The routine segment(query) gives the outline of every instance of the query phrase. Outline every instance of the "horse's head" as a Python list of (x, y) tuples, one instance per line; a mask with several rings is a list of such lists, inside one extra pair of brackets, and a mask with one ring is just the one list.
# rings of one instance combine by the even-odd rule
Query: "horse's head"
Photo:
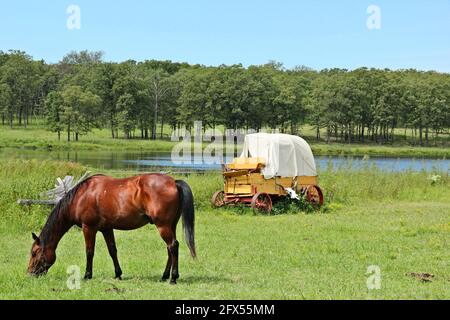
[(28, 267), (28, 272), (30, 275), (37, 276), (45, 275), (49, 269), (53, 264), (56, 258), (54, 252), (50, 252), (49, 250), (45, 250), (42, 245), (39, 237), (32, 233), (32, 236), (34, 241), (31, 250), (31, 254)]

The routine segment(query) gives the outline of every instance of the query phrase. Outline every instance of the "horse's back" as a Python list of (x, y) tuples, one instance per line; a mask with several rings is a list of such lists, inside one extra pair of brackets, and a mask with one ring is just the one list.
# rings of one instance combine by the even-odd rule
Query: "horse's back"
[(100, 229), (106, 229), (110, 228), (130, 230), (138, 228), (148, 223), (159, 223), (165, 220), (164, 216), (164, 212), (178, 210), (178, 195), (176, 185), (174, 179), (169, 176), (160, 174), (147, 174), (128, 178), (116, 178), (105, 176), (94, 176), (87, 181), (80, 192), (77, 193), (74, 210), (75, 214), (75, 218), (79, 224), (95, 225)]

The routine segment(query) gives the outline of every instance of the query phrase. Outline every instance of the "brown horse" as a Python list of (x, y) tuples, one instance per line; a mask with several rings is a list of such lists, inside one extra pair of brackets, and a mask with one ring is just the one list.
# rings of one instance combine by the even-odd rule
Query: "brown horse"
[(32, 233), (34, 241), (28, 268), (28, 273), (32, 275), (44, 275), (56, 260), (56, 248), (61, 238), (72, 226), (76, 225), (82, 228), (85, 240), (87, 262), (86, 266), (85, 279), (91, 279), (96, 235), (97, 231), (102, 232), (115, 267), (115, 277), (121, 279), (122, 271), (119, 264), (113, 230), (130, 230), (139, 228), (149, 223), (156, 226), (162, 238), (167, 243), (168, 260), (161, 280), (167, 280), (171, 274), (171, 283), (175, 284), (178, 277), (178, 242), (176, 238), (176, 227), (180, 216), (182, 216), (184, 233), (191, 255), (195, 258), (196, 254), (194, 238), (194, 214), (193, 195), (191, 189), (187, 183), (181, 180), (175, 180), (167, 175), (157, 174), (147, 174), (123, 179), (117, 179), (100, 175), (93, 176), (78, 184), (61, 199), (50, 214), (44, 227), (39, 237)]

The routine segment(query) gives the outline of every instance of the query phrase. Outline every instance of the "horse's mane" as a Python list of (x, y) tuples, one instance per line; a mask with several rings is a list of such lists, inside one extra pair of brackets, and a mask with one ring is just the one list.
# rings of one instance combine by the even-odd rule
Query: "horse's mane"
[(45, 244), (50, 238), (52, 231), (54, 227), (58, 221), (58, 217), (67, 213), (68, 209), (74, 198), (74, 197), (82, 186), (92, 178), (96, 176), (100, 176), (99, 174), (90, 176), (83, 180), (79, 182), (64, 195), (57, 203), (49, 215), (39, 237), (42, 243)]

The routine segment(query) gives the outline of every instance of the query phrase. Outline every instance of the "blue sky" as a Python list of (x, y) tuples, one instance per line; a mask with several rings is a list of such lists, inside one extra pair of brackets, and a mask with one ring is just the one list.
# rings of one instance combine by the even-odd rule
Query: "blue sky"
[[(19, 49), (31, 54), (35, 58), (57, 63), (69, 50), (101, 50), (105, 52), (105, 59), (109, 61), (164, 59), (209, 65), (241, 63), (245, 65), (262, 64), (270, 60), (276, 60), (284, 63), (286, 67), (304, 65), (317, 69), (336, 67), (352, 69), (362, 66), (384, 68), (412, 68), (450, 72), (450, 0), (362, 0), (258, 1), (250, 0), (196, 1), (90, 0), (2, 1), (0, 7), (0, 50)], [(81, 10), (81, 30), (69, 30), (66, 26), (68, 15), (65, 10), (72, 4), (78, 5)], [(369, 5), (378, 5), (381, 10), (381, 30), (369, 30), (365, 24), (369, 16), (366, 11)]]

